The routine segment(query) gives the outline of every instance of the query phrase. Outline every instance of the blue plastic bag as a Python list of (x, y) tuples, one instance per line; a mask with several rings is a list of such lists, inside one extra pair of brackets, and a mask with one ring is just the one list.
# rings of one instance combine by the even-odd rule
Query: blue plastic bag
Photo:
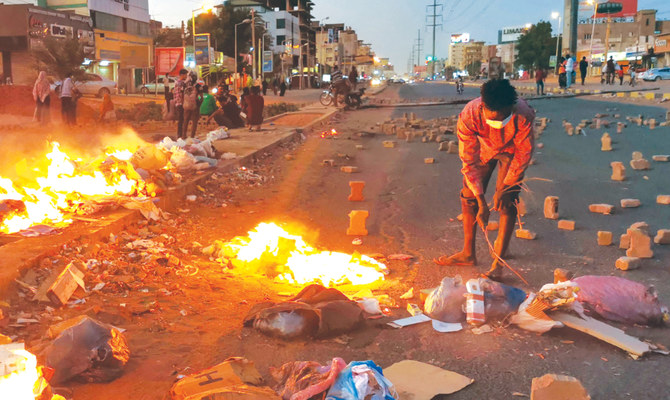
[(345, 369), (341, 371), (333, 385), (328, 392), (326, 400), (395, 400), (398, 396), (392, 383), (383, 376), (382, 368), (378, 366), (372, 361), (355, 361), (350, 363)]

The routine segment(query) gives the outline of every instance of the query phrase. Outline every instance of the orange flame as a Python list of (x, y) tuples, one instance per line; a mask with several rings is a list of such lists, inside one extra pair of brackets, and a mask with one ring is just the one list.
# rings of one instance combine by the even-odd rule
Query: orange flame
[(37, 367), (37, 361), (34, 355), (14, 344), (0, 347), (0, 354), (4, 360), (0, 364), (0, 392), (3, 398), (15, 400), (35, 400), (35, 389), (40, 378)]
[(26, 186), (17, 186), (12, 180), (0, 176), (0, 202), (13, 199), (17, 209), (0, 216), (0, 233), (15, 233), (39, 224), (58, 226), (68, 225), (71, 221), (67, 215), (77, 213), (84, 201), (105, 196), (146, 194), (144, 183), (128, 161), (133, 155), (129, 150), (109, 150), (104, 156), (84, 163), (79, 159), (73, 161), (71, 157), (60, 149), (59, 143), (53, 141), (51, 151), (45, 157), (48, 163), (46, 170), (41, 172), (44, 176), (39, 176)]
[(279, 281), (295, 284), (318, 283), (328, 287), (350, 283), (354, 285), (364, 285), (383, 280), (388, 267), (369, 257), (355, 253), (351, 254), (318, 250), (310, 245), (299, 235), (290, 233), (284, 228), (274, 223), (261, 223), (245, 237), (237, 237), (223, 245), (223, 256), (231, 260), (234, 266), (248, 271), (269, 273), (276, 276)]
[(329, 131), (325, 131), (320, 134), (320, 137), (323, 138), (331, 138), (336, 136), (339, 134), (334, 128)]

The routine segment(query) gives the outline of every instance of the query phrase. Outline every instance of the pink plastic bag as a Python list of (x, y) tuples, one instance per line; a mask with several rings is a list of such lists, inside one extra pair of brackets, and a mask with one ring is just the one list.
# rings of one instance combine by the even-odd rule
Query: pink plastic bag
[(577, 294), (578, 301), (588, 310), (594, 312), (603, 318), (614, 321), (631, 324), (650, 325), (659, 325), (668, 321), (668, 308), (661, 304), (653, 287), (647, 287), (640, 283), (614, 276), (583, 276), (572, 280), (578, 285), (580, 290)]

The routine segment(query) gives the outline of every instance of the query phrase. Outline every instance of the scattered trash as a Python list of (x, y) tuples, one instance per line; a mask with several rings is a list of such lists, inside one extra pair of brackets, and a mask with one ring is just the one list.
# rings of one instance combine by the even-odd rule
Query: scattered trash
[(531, 399), (536, 400), (550, 400), (559, 399), (582, 400), (590, 400), (591, 398), (586, 390), (577, 378), (563, 375), (547, 374), (541, 377), (533, 378), (531, 389)]
[(591, 276), (576, 277), (573, 281), (580, 289), (576, 295), (579, 302), (583, 305), (587, 312), (591, 312), (608, 320), (630, 324), (653, 325), (660, 325), (669, 320), (668, 308), (659, 301), (657, 293), (654, 287), (647, 287), (639, 283), (624, 278), (612, 276)]
[(414, 296), (414, 292), (413, 288), (410, 288), (409, 290), (402, 295), (401, 294), (400, 299), (412, 299)]
[(244, 326), (252, 326), (265, 334), (285, 339), (291, 339), (315, 337), (328, 337), (349, 332), (359, 327), (364, 320), (363, 311), (356, 302), (350, 300), (343, 294), (335, 289), (328, 289), (319, 285), (309, 285), (289, 301), (277, 304), (273, 303), (264, 303), (258, 304), (251, 309), (244, 321)]
[(434, 290), (427, 298), (424, 305), (424, 312), (430, 317), (443, 322), (464, 322), (466, 318), (463, 305), (465, 300), (466, 288), (462, 283), (462, 278), (458, 275), (454, 278), (448, 277), (443, 278), (439, 287)]
[(477, 335), (481, 335), (481, 334), (493, 332), (493, 330), (490, 325), (486, 324), (485, 324), (478, 327), (475, 327), (471, 329), (472, 333), (476, 334)]
[(221, 399), (254, 400), (277, 400), (282, 399), (270, 388), (263, 385), (263, 379), (251, 361), (240, 357), (232, 357), (211, 368), (186, 377), (175, 383), (170, 391), (170, 400), (196, 400)]
[(358, 238), (356, 238), (352, 240), (352, 244), (358, 246), (362, 245), (363, 243), (362, 239)]
[(73, 379), (85, 382), (108, 382), (114, 380), (123, 374), (123, 369), (130, 357), (130, 352), (125, 337), (118, 329), (90, 318), (86, 317), (75, 325), (64, 330), (45, 350), (47, 367), (54, 368), (55, 372), (50, 382), (55, 385), (61, 384)]
[(384, 377), (381, 367), (377, 366), (373, 361), (355, 361), (350, 363), (345, 369), (341, 371), (333, 385), (328, 392), (325, 400), (362, 400), (366, 399), (381, 400), (393, 400), (399, 398), (392, 383)]
[(86, 288), (83, 279), (85, 274), (77, 268), (73, 263), (70, 263), (57, 273), (52, 275), (49, 279), (45, 280), (33, 298), (40, 301), (49, 301), (54, 305), (59, 307), (67, 303), (78, 287), (81, 287), (85, 292)]
[(392, 365), (384, 370), (384, 374), (387, 379), (393, 383), (400, 399), (425, 400), (429, 400), (438, 395), (448, 395), (459, 391), (471, 384), (474, 380), (465, 376), (429, 364), (411, 360), (403, 360)]
[(298, 361), (286, 363), (279, 369), (270, 368), (270, 373), (277, 384), (274, 388), (283, 400), (307, 400), (328, 391), (335, 381), (341, 371), (345, 369), (347, 365), (343, 359), (337, 357), (332, 360), (330, 365), (323, 366), (316, 362), (312, 361)]

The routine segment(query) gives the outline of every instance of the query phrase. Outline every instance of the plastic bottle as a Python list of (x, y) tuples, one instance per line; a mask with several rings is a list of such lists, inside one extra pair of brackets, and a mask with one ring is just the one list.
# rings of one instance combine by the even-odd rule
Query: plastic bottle
[(484, 295), (481, 289), (479, 279), (470, 279), (466, 284), (467, 293), (466, 296), (466, 321), (471, 325), (482, 325), (485, 321), (485, 310)]

